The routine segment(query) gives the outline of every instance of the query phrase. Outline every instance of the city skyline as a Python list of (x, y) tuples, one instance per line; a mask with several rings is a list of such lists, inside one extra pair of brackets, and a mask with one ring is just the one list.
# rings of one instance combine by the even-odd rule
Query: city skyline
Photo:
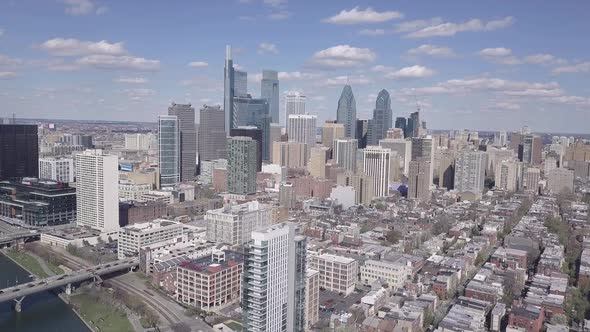
[[(406, 116), (420, 104), (423, 119), (428, 121), (429, 129), (462, 129), (515, 130), (526, 124), (535, 131), (574, 133), (588, 133), (584, 120), (590, 108), (589, 92), (584, 86), (589, 68), (583, 43), (562, 36), (589, 29), (581, 14), (586, 3), (566, 8), (557, 4), (535, 4), (536, 16), (527, 15), (533, 2), (522, 2), (509, 7), (484, 8), (479, 4), (463, 2), (433, 6), (375, 1), (363, 5), (349, 1), (316, 4), (313, 12), (306, 11), (306, 2), (268, 1), (228, 1), (223, 10), (206, 3), (178, 3), (173, 6), (178, 16), (174, 22), (152, 28), (146, 21), (156, 19), (163, 9), (155, 4), (137, 6), (107, 1), (80, 0), (36, 3), (34, 7), (27, 1), (0, 4), (0, 12), (8, 14), (0, 23), (0, 102), (12, 113), (22, 118), (45, 118), (89, 120), (117, 120), (156, 119), (171, 102), (201, 104), (223, 104), (223, 65), (225, 44), (232, 45), (234, 66), (248, 73), (248, 92), (258, 98), (263, 69), (277, 70), (280, 83), (280, 123), (284, 123), (284, 96), (286, 91), (299, 90), (308, 97), (306, 111), (317, 116), (319, 121), (336, 118), (338, 96), (346, 82), (351, 85), (357, 101), (357, 118), (370, 119), (378, 91), (385, 89), (391, 94), (393, 117)], [(557, 27), (550, 22), (568, 20), (569, 24)], [(39, 28), (51, 22), (51, 28)], [(92, 27), (101, 25), (100, 32)]]

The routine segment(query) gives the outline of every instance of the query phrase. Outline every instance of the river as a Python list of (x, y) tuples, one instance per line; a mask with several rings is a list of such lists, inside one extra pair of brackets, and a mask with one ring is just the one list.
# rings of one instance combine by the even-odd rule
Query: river
[[(13, 302), (0, 303), (0, 332), (89, 332), (88, 328), (65, 303), (54, 294), (50, 292), (45, 292), (26, 297), (23, 303), (21, 313), (15, 312), (13, 308)], [(0, 253), (0, 288), (15, 285), (17, 279), (19, 284), (31, 280), (29, 273)]]

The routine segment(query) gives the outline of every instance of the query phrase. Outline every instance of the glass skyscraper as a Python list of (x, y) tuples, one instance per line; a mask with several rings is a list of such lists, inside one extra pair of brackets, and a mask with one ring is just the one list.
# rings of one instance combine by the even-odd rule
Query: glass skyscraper
[(160, 115), (158, 121), (158, 149), (160, 176), (160, 186), (163, 187), (172, 186), (180, 182), (180, 167), (179, 163), (180, 151), (179, 152), (180, 144), (180, 137), (179, 132), (178, 119), (176, 116), (166, 115)]
[(345, 85), (343, 89), (340, 97), (338, 102), (337, 115), (337, 123), (341, 123), (344, 124), (345, 130), (345, 137), (351, 138), (355, 138), (356, 120), (356, 102), (350, 85)]
[(369, 140), (371, 145), (377, 145), (380, 140), (386, 138), (387, 132), (392, 126), (392, 113), (390, 96), (386, 89), (382, 89), (377, 96), (375, 108), (373, 112), (373, 118), (369, 129), (370, 131), (370, 136)]
[(278, 72), (271, 70), (263, 70), (261, 84), (261, 98), (266, 99), (269, 105), (269, 111), (271, 118), (271, 123), (279, 123), (279, 87)]
[(405, 117), (397, 117), (395, 121), (395, 128), (403, 129), (402, 130), (404, 134), (404, 137), (407, 137), (406, 132), (406, 125), (407, 121)]
[(269, 112), (269, 102), (265, 99), (253, 98), (249, 95), (244, 95), (242, 96), (235, 96), (233, 104), (233, 125), (230, 129), (234, 129), (240, 126), (254, 126), (262, 131), (262, 150), (261, 152), (262, 160), (270, 160), (270, 128), (271, 118)]
[(173, 103), (168, 109), (168, 114), (172, 116), (176, 116), (178, 120), (178, 126), (180, 137), (180, 181), (190, 181), (194, 179), (196, 175), (197, 137), (195, 122), (195, 109), (189, 104), (179, 104)]
[(249, 137), (237, 136), (239, 137), (230, 137), (227, 139), (228, 145), (228, 164), (227, 169), (228, 187), (228, 192), (232, 194), (245, 195), (256, 193), (256, 182), (257, 164), (255, 156), (257, 152), (257, 142)]

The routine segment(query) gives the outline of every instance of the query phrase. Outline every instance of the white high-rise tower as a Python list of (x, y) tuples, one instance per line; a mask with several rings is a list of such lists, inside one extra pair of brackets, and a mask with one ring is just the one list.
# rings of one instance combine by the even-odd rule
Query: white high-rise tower
[(374, 182), (374, 197), (383, 197), (388, 196), (389, 190), (389, 181), (391, 150), (389, 149), (378, 146), (369, 146), (363, 150), (363, 170), (365, 174), (373, 178)]

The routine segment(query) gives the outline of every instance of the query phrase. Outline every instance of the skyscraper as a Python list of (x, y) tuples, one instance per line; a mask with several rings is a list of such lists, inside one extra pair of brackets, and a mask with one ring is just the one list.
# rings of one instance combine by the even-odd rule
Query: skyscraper
[(354, 138), (355, 136), (356, 109), (356, 102), (350, 85), (345, 85), (343, 89), (340, 97), (338, 102), (337, 113), (337, 122), (343, 124), (345, 128), (345, 137)]
[(387, 132), (392, 126), (392, 113), (390, 96), (386, 89), (382, 89), (379, 93), (376, 100), (375, 107), (373, 113), (373, 117), (369, 131), (370, 132), (369, 143), (371, 145), (377, 145), (379, 140), (386, 138)]
[(242, 95), (240, 96), (235, 96), (233, 106), (233, 124), (232, 129), (241, 126), (254, 126), (261, 130), (262, 136), (261, 152), (262, 160), (270, 160), (270, 131), (271, 119), (269, 113), (269, 102), (265, 99), (253, 98), (249, 95)]
[(273, 164), (286, 167), (293, 168), (304, 168), (307, 163), (306, 147), (305, 143), (296, 142), (292, 141), (286, 142), (273, 142)]
[(538, 191), (540, 178), (540, 168), (534, 167), (527, 167), (525, 171), (524, 172), (524, 177), (523, 186), (525, 191), (530, 192), (536, 193)]
[(306, 242), (305, 237), (295, 235), (295, 225), (286, 223), (272, 226), (262, 231), (252, 231), (252, 241), (245, 248), (245, 257), (242, 288), (242, 302), (244, 330), (251, 332), (278, 331), (285, 331), (304, 332), (305, 316)]
[(257, 172), (261, 172), (262, 160), (262, 131), (255, 126), (238, 126), (240, 127), (230, 129), (230, 137), (234, 137), (238, 136), (249, 137), (256, 141), (257, 145), (256, 158)]
[(355, 172), (357, 168), (356, 163), (356, 158), (358, 143), (356, 139), (352, 139), (338, 139), (334, 140), (333, 145), (334, 145), (333, 158), (339, 166), (348, 171)]
[(403, 174), (408, 175), (409, 167), (409, 162), (413, 159), (411, 158), (412, 148), (412, 143), (410, 140), (400, 139), (383, 139), (379, 141), (379, 145), (385, 148), (389, 148), (392, 152), (396, 152), (400, 159), (400, 161), (403, 165)]
[(473, 200), (481, 197), (484, 188), (485, 172), (487, 164), (487, 156), (485, 152), (479, 151), (463, 151), (458, 154), (455, 165), (455, 172), (454, 187), (461, 195), (463, 199)]
[(408, 118), (408, 121), (406, 127), (407, 132), (406, 133), (406, 137), (419, 137), (420, 135), (420, 129), (422, 125), (420, 121), (419, 111), (410, 114), (410, 118)]
[(261, 87), (261, 98), (266, 99), (268, 102), (270, 111), (271, 123), (279, 123), (279, 87), (278, 72), (271, 70), (263, 70), (262, 74)]
[(328, 156), (329, 148), (322, 146), (317, 146), (312, 148), (311, 149), (310, 156), (308, 165), (308, 170), (311, 176), (321, 178), (326, 178), (326, 161), (328, 160)]
[(343, 124), (332, 122), (334, 121), (326, 121), (322, 129), (322, 145), (332, 150), (333, 146), (334, 140), (344, 138), (344, 128)]
[(289, 140), (306, 144), (306, 155), (309, 156), (312, 147), (314, 147), (316, 143), (316, 128), (317, 116), (313, 115), (305, 114), (300, 114), (298, 115), (290, 115), (288, 121), (288, 130)]
[(102, 150), (87, 150), (80, 154), (76, 155), (76, 189), (77, 211), (77, 224), (80, 226), (85, 226), (102, 231), (116, 231), (119, 227), (119, 209), (118, 178), (119, 174), (118, 169), (118, 160), (117, 156), (113, 155), (104, 154)]
[(4, 180), (19, 177), (38, 177), (38, 167), (39, 153), (37, 129), (37, 125), (0, 124), (0, 180)]
[(228, 137), (228, 164), (227, 168), (228, 192), (233, 194), (242, 195), (252, 194), (256, 192), (256, 175), (257, 171), (256, 158), (252, 158), (257, 154), (257, 142), (249, 137), (237, 136), (239, 137)]
[(405, 117), (397, 117), (395, 121), (395, 128), (397, 128), (402, 129), (402, 130), (404, 133), (404, 137), (408, 138), (407, 137), (409, 136), (406, 136), (406, 125), (407, 121)]
[(429, 166), (431, 167), (429, 184), (433, 184), (433, 173), (432, 169), (434, 161), (434, 151), (433, 142), (432, 138), (428, 137), (414, 137), (411, 141), (411, 160), (418, 160), (418, 158), (426, 158), (430, 160)]
[(360, 149), (364, 149), (367, 145), (368, 138), (367, 136), (368, 134), (369, 120), (356, 119), (356, 132), (355, 137), (358, 141), (358, 148)]
[(199, 161), (208, 161), (227, 158), (227, 145), (226, 132), (224, 128), (224, 113), (220, 106), (209, 106), (205, 105), (200, 110), (200, 120), (198, 145)]
[(178, 120), (178, 124), (180, 139), (180, 181), (193, 181), (196, 175), (197, 149), (197, 142), (195, 120), (195, 109), (189, 104), (177, 104), (173, 103), (168, 109), (168, 115), (176, 116)]
[(305, 108), (306, 96), (296, 91), (289, 91), (285, 97), (285, 126), (288, 134), (288, 120), (290, 115), (305, 114)]
[(431, 163), (430, 159), (421, 157), (414, 160), (410, 161), (409, 167), (408, 182), (408, 199), (412, 199), (416, 200), (425, 201), (430, 198), (430, 182), (431, 184), (429, 173), (431, 170)]
[(177, 117), (168, 115), (160, 115), (158, 119), (158, 150), (160, 177), (160, 186), (165, 187), (172, 186), (180, 182), (180, 163), (179, 159), (180, 155), (180, 137)]
[(389, 193), (389, 183), (390, 175), (389, 177), (391, 157), (391, 150), (378, 146), (369, 146), (363, 150), (363, 172), (374, 179), (373, 186), (375, 197), (386, 197)]
[(233, 107), (234, 97), (248, 94), (247, 93), (247, 73), (242, 71), (235, 70), (233, 66), (233, 62), (231, 54), (231, 46), (227, 45), (226, 48), (226, 56), (224, 70), (224, 100), (225, 122), (225, 130), (227, 134), (231, 128), (235, 127), (233, 116), (234, 109)]

